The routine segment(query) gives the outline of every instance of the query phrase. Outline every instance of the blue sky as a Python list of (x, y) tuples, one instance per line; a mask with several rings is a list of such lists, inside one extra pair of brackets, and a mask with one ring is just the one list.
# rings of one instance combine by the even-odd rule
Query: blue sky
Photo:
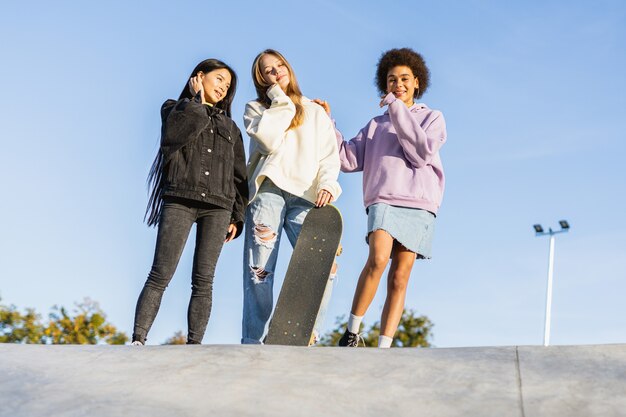
[[(432, 84), (422, 101), (445, 114), (449, 138), (441, 153), (447, 178), (446, 194), (437, 222), (432, 261), (415, 263), (406, 304), (435, 322), (433, 343), (439, 347), (542, 344), (549, 239), (534, 237), (532, 224), (556, 227), (562, 217), (570, 222), (572, 231), (557, 237), (551, 343), (556, 344), (626, 343), (626, 308), (621, 300), (626, 292), (626, 200), (624, 196), (626, 141), (626, 5), (621, 1), (486, 1), (390, 2), (317, 0), (290, 4), (259, 2), (110, 2), (87, 5), (70, 1), (13, 3), (0, 5), (0, 119), (1, 133), (0, 174), (3, 194), (0, 207), (0, 302), (47, 313), (52, 305), (70, 306), (87, 296), (98, 301), (111, 322), (130, 335), (136, 300), (150, 268), (157, 231), (142, 224), (147, 195), (145, 180), (159, 141), (159, 107), (165, 99), (177, 96), (194, 66), (203, 59), (216, 56), (234, 67), (241, 81), (234, 103), (234, 119), (242, 129), (243, 105), (255, 95), (249, 71), (254, 55), (268, 47), (280, 50), (292, 64), (305, 95), (329, 100), (339, 129), (350, 138), (380, 111), (373, 81), (376, 60), (385, 49), (408, 46), (423, 53), (432, 72)], [(344, 193), (337, 203), (345, 219), (340, 274), (325, 326), (332, 329), (335, 317), (348, 313), (355, 284), (368, 252), (363, 237), (366, 225), (360, 174), (340, 174)], [(216, 271), (213, 311), (204, 343), (239, 343), (242, 296), (242, 239), (226, 245)], [(189, 296), (192, 244), (187, 247), (148, 339), (154, 345), (186, 327), (186, 310)], [(384, 299), (383, 284), (364, 321), (378, 320)], [(291, 249), (283, 244), (277, 275), (284, 273)]]

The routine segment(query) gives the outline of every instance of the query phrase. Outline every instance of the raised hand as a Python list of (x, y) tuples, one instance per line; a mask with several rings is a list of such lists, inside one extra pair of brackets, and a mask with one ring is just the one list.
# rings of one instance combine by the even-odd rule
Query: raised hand
[(201, 92), (201, 95), (202, 103), (206, 103), (205, 97), (204, 94), (204, 88), (202, 82), (203, 79), (201, 73), (199, 73), (195, 76), (190, 78), (189, 85), (189, 89), (192, 95), (193, 96), (194, 96), (199, 92)]
[(379, 104), (379, 108), (380, 106), (381, 108), (385, 106), (386, 104), (384, 102), (387, 95), (386, 94), (381, 96), (381, 100)]

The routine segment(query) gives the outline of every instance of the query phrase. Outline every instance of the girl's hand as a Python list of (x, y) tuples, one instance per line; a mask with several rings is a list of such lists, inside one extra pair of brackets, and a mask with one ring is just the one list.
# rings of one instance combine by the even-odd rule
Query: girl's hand
[(224, 243), (226, 243), (234, 239), (236, 235), (237, 231), (237, 226), (234, 224), (230, 224), (228, 230)]
[(322, 207), (329, 203), (333, 201), (333, 197), (331, 193), (328, 191), (324, 189), (323, 189), (318, 193), (318, 197), (315, 203), (316, 208), (317, 207)]
[(266, 97), (267, 95), (269, 99), (269, 91), (273, 89), (276, 86), (278, 86), (278, 88), (281, 88), (279, 84), (278, 83), (274, 83), (274, 84), (269, 85), (269, 87), (267, 87), (266, 93)]
[(387, 95), (383, 95), (382, 97), (381, 95), (381, 100), (379, 104), (379, 108), (380, 106), (381, 108), (385, 106), (386, 104), (384, 102)]
[(191, 77), (189, 83), (189, 89), (191, 93), (192, 96), (194, 96), (199, 92), (201, 92), (201, 96), (202, 102), (204, 105), (206, 102), (204, 94), (204, 90), (202, 82), (202, 77), (199, 72), (195, 77)]
[(331, 114), (331, 110), (330, 106), (327, 101), (326, 101), (319, 99), (313, 99), (312, 101), (317, 104), (323, 107), (326, 113), (330, 116)]

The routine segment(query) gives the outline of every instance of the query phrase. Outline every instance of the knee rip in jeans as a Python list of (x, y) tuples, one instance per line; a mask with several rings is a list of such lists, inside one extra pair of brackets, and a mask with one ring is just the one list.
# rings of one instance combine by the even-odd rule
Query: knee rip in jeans
[(252, 279), (255, 284), (260, 284), (266, 282), (267, 277), (270, 275), (270, 272), (265, 270), (263, 267), (250, 266), (250, 268), (252, 275)]
[(258, 224), (254, 226), (254, 234), (255, 242), (259, 245), (261, 245), (269, 249), (272, 249), (277, 238), (277, 234), (268, 226), (263, 224)]

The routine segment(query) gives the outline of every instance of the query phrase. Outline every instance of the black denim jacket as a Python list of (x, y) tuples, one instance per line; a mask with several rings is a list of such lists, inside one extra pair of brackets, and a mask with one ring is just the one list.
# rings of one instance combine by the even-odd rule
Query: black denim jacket
[(248, 201), (248, 187), (244, 147), (241, 133), (234, 121), (225, 115), (223, 110), (203, 104), (199, 94), (192, 99), (168, 100), (161, 107), (162, 127), (160, 152), (163, 158), (162, 186), (161, 197), (172, 196), (215, 205), (232, 211), (231, 222), (237, 224), (237, 237), (242, 232), (245, 212)]

